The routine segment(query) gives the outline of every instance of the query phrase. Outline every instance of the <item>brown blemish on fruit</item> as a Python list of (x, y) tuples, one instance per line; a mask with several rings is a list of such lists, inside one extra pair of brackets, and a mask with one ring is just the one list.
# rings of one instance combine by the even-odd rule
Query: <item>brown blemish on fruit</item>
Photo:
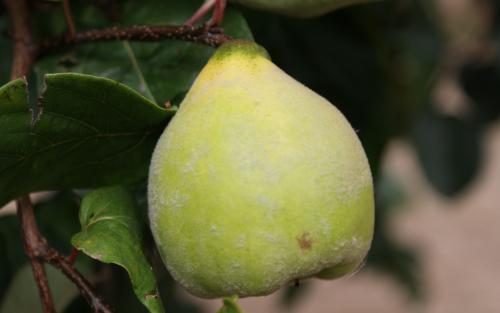
[(299, 237), (297, 237), (297, 241), (300, 248), (300, 249), (304, 251), (309, 250), (312, 248), (312, 244), (313, 242), (308, 232), (303, 232), (301, 236)]

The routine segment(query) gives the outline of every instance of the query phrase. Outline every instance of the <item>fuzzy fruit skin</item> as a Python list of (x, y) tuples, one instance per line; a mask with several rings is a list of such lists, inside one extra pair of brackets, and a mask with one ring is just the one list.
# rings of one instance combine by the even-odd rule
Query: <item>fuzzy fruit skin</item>
[(263, 48), (251, 42), (234, 41), (220, 47), (198, 76), (177, 113), (160, 138), (154, 152), (150, 169), (148, 192), (150, 226), (162, 258), (173, 277), (190, 292), (201, 297), (210, 298), (237, 295), (241, 297), (265, 295), (296, 279), (311, 277), (334, 278), (355, 270), (365, 257), (372, 240), (374, 221), (374, 205), (372, 179), (365, 153), (353, 129), (341, 113), (329, 102), (289, 76), (271, 62)]
[(322, 15), (330, 12), (334, 10), (354, 4), (372, 2), (381, 0), (233, 0), (233, 2), (237, 2), (249, 7), (297, 17), (313, 17)]

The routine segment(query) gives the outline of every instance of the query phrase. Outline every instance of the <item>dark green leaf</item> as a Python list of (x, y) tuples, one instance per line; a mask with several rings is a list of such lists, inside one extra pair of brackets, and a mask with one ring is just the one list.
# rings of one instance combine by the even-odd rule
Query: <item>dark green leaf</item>
[(162, 307), (156, 285), (156, 281), (153, 271), (142, 250), (142, 228), (138, 216), (133, 198), (127, 190), (121, 187), (106, 187), (89, 192), (83, 199), (80, 215), (80, 220), (82, 227), (82, 231), (73, 237), (72, 242), (75, 247), (91, 257), (102, 262), (120, 265), (128, 272), (135, 293), (139, 300), (147, 307), (150, 312), (164, 312)]
[[(198, 44), (169, 40), (165, 40), (157, 42), (104, 42), (94, 43), (78, 46), (67, 53), (48, 56), (36, 64), (35, 69), (40, 83), (44, 74), (55, 72), (79, 72), (115, 79), (137, 90), (150, 99), (163, 104), (186, 92), (197, 75), (215, 49)], [(191, 16), (202, 3), (196, 0), (138, 1), (126, 1), (122, 9), (121, 17), (118, 24), (125, 25), (180, 25)], [(236, 10), (229, 8), (226, 13), (223, 26), (226, 33), (237, 38), (251, 39), (252, 35), (243, 17)], [(75, 10), (80, 27), (92, 28), (102, 24), (98, 14), (88, 3), (81, 8), (81, 13)], [(88, 18), (89, 15), (96, 16), (98, 23)]]
[(236, 304), (237, 297), (229, 297), (223, 299), (223, 307), (216, 312), (218, 313), (243, 313), (242, 309)]
[(73, 188), (88, 188), (119, 183), (131, 183), (146, 177), (151, 154), (158, 138), (174, 111), (162, 109), (129, 88), (112, 80), (79, 74), (54, 74), (46, 76), (46, 89), (42, 99), (40, 112), (33, 122), (27, 100), (26, 84), (21, 78), (0, 88), (0, 206), (15, 197), (32, 191)]
[(434, 112), (429, 112), (423, 116), (415, 128), (413, 139), (425, 173), (429, 180), (438, 191), (445, 195), (451, 196), (462, 190), (474, 177), (479, 167), (481, 155), (480, 143), (481, 125), (477, 119), (467, 116), (463, 118), (459, 118), (452, 116), (448, 116)]

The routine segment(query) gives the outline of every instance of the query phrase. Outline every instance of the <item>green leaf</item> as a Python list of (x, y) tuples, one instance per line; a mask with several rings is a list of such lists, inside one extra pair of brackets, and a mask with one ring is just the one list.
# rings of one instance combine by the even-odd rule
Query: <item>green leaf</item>
[(482, 156), (481, 151), (481, 144), (482, 126), (478, 118), (472, 115), (459, 118), (452, 116), (448, 116), (434, 110), (430, 110), (422, 115), (415, 127), (413, 134), (413, 141), (424, 172), (430, 183), (442, 194), (446, 196), (452, 196), (456, 195), (471, 183), (477, 174), (480, 166)]
[(130, 193), (123, 187), (106, 187), (89, 192), (83, 199), (80, 214), (80, 222), (83, 230), (72, 238), (72, 242), (75, 247), (91, 257), (102, 262), (116, 264), (124, 268), (128, 272), (135, 293), (138, 299), (147, 307), (150, 312), (164, 312), (160, 299), (154, 274), (141, 248), (142, 238), (142, 230), (136, 209), (134, 200)]
[(0, 88), (0, 206), (19, 195), (34, 191), (43, 190), (77, 188), (90, 188), (121, 183), (130, 183), (146, 178), (152, 151), (158, 138), (174, 111), (162, 109), (126, 86), (108, 79), (79, 74), (54, 74), (46, 76), (46, 89), (41, 100), (41, 109), (34, 121), (28, 105), (26, 83), (23, 79), (15, 80)]
[(236, 300), (237, 302), (237, 297), (229, 297), (223, 299), (223, 307), (216, 312), (219, 313), (243, 313), (243, 310), (237, 305)]
[[(213, 48), (198, 44), (173, 40), (164, 40), (156, 42), (105, 42), (91, 43), (74, 47), (68, 52), (46, 56), (35, 65), (35, 71), (40, 86), (45, 73), (62, 72), (74, 72), (85, 73), (110, 78), (121, 82), (135, 89), (150, 99), (162, 104), (170, 101), (176, 102), (186, 93), (196, 76), (213, 52)], [(122, 14), (116, 25), (180, 25), (185, 21), (198, 9), (202, 2), (198, 0), (187, 0), (179, 1), (175, 0), (157, 1), (152, 0), (142, 1), (135, 0), (126, 2), (121, 8)], [(247, 39), (252, 39), (251, 32), (242, 15), (236, 9), (228, 8), (225, 17), (223, 26), (226, 33), (236, 38)], [(80, 29), (88, 29), (102, 26), (102, 17), (87, 3), (74, 9), (76, 22)], [(51, 20), (59, 20), (64, 26), (64, 16), (56, 15)]]

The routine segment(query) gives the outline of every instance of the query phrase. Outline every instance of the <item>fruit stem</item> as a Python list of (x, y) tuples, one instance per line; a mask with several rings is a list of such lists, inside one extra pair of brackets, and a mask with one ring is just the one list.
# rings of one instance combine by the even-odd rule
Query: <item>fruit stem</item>
[(234, 295), (236, 296), (227, 297), (223, 299), (223, 307), (216, 313), (244, 313), (242, 309), (237, 305), (238, 296)]

